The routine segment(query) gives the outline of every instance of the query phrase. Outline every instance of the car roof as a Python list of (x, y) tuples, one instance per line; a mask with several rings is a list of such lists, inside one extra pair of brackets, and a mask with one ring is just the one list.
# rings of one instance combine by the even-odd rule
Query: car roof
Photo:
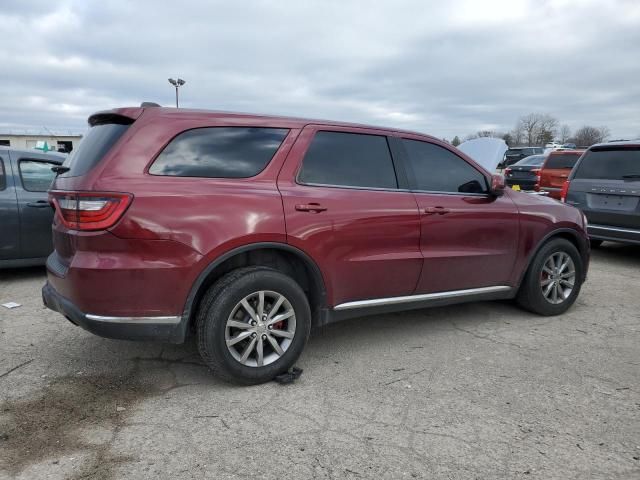
[(561, 150), (556, 150), (549, 152), (548, 156), (552, 155), (556, 156), (560, 155), (571, 154), (580, 154), (584, 153), (587, 149), (563, 149)]
[(302, 128), (308, 125), (318, 125), (374, 129), (397, 133), (423, 136), (441, 142), (439, 138), (419, 132), (408, 130), (365, 124), (318, 119), (275, 115), (200, 109), (191, 109), (163, 107), (126, 107), (111, 110), (98, 112), (89, 117), (89, 123), (92, 124), (92, 118), (103, 115), (122, 115), (134, 119), (138, 118), (143, 113), (147, 115), (161, 115), (167, 117), (173, 116), (180, 117), (187, 116), (204, 119), (206, 118), (232, 120), (234, 125), (241, 126), (249, 126), (255, 120), (267, 121), (272, 120), (283, 128)]
[(640, 139), (635, 139), (637, 140), (624, 140), (608, 142), (604, 142), (592, 145), (592, 146), (588, 148), (591, 149), (595, 147), (622, 146), (640, 146)]
[(63, 161), (67, 158), (67, 154), (59, 152), (52, 151), (46, 152), (39, 151), (35, 149), (20, 149), (13, 147), (0, 146), (0, 152), (5, 151), (13, 152), (25, 155), (29, 155), (41, 157), (47, 157)]

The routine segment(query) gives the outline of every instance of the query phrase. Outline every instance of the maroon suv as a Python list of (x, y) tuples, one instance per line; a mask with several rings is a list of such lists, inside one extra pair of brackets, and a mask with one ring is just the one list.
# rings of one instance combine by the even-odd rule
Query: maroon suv
[(544, 315), (559, 315), (572, 305), (586, 276), (589, 254), (584, 216), (575, 208), (543, 197), (506, 190), (500, 176), (492, 175), (458, 150), (432, 137), (409, 132), (351, 124), (267, 116), (150, 107), (115, 109), (89, 117), (90, 131), (59, 172), (49, 196), (56, 212), (53, 227), (55, 251), (47, 261), (48, 282), (43, 289), (44, 303), (86, 330), (105, 337), (181, 342), (194, 331), (203, 359), (221, 377), (243, 383), (261, 383), (289, 369), (301, 353), (313, 324), (320, 325), (348, 317), (469, 301), (515, 298), (526, 309)]

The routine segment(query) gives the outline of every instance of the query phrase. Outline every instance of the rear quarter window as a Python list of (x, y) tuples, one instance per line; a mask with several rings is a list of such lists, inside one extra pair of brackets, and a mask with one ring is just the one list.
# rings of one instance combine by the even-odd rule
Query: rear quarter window
[(640, 147), (615, 148), (605, 148), (589, 150), (585, 153), (580, 162), (573, 178), (580, 179), (640, 180)]
[(213, 127), (188, 130), (175, 137), (164, 149), (149, 168), (149, 174), (164, 176), (219, 178), (248, 178), (256, 175), (264, 169), (273, 157), (288, 134), (289, 129), (254, 127)]

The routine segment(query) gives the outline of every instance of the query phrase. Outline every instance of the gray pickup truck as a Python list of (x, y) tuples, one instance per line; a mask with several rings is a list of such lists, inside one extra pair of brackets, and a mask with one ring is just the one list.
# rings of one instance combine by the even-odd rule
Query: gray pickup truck
[(52, 231), (51, 227), (53, 211), (47, 200), (47, 191), (55, 175), (51, 168), (62, 164), (67, 155), (55, 153), (43, 153), (33, 150), (22, 150), (0, 147), (0, 268), (20, 267), (44, 264), (52, 249)]
[(604, 241), (612, 241), (631, 244), (640, 244), (640, 140), (603, 143), (592, 146), (583, 154), (574, 167), (563, 190), (564, 201), (582, 210), (588, 219), (588, 231), (592, 246), (597, 246)]

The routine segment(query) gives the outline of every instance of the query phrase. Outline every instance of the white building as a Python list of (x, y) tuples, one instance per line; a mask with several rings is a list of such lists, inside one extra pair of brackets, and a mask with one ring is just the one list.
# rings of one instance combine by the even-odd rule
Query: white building
[(0, 131), (0, 146), (6, 146), (19, 149), (34, 149), (34, 148), (65, 152), (67, 153), (77, 147), (83, 135), (70, 132), (53, 131), (47, 130), (45, 131)]

